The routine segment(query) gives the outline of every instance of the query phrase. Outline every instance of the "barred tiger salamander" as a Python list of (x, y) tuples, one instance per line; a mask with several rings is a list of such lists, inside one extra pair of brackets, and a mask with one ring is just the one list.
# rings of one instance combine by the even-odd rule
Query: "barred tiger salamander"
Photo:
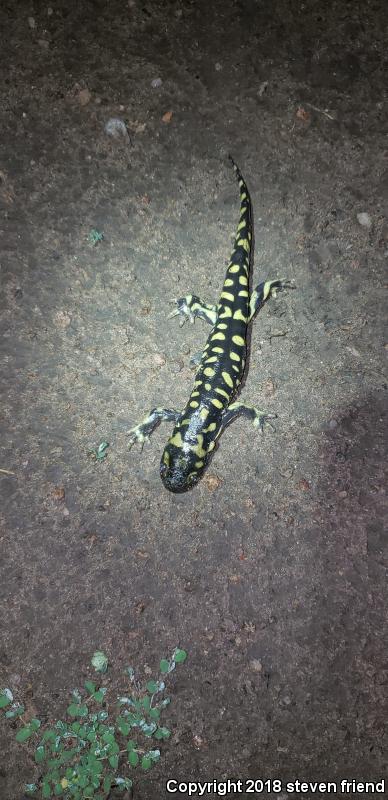
[(230, 158), (239, 184), (241, 206), (240, 217), (232, 253), (218, 305), (205, 304), (196, 295), (187, 295), (174, 301), (176, 308), (169, 316), (181, 316), (180, 326), (188, 319), (192, 324), (197, 316), (202, 318), (212, 326), (195, 378), (194, 386), (184, 411), (161, 408), (153, 408), (142, 422), (130, 430), (130, 448), (136, 442), (143, 444), (162, 420), (174, 422), (174, 430), (165, 447), (160, 464), (160, 474), (165, 488), (173, 492), (185, 492), (196, 484), (206, 468), (220, 434), (233, 420), (242, 415), (248, 418), (261, 431), (277, 414), (271, 414), (234, 400), (244, 373), (246, 356), (248, 324), (269, 297), (290, 284), (280, 280), (268, 280), (259, 284), (252, 292), (249, 287), (253, 242), (252, 206), (248, 188), (237, 165)]

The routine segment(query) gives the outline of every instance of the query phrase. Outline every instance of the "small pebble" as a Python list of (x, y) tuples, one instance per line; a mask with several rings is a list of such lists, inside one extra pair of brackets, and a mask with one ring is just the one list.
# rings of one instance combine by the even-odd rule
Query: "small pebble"
[(81, 106), (86, 106), (90, 101), (92, 96), (90, 90), (86, 87), (87, 88), (82, 88), (78, 93), (78, 100)]
[(221, 71), (222, 69), (222, 65), (218, 62), (216, 62), (215, 66), (215, 70), (217, 71)]
[(125, 123), (122, 119), (118, 118), (110, 118), (105, 124), (104, 129), (106, 134), (115, 138), (123, 137), (129, 140), (129, 135)]
[(334, 429), (338, 426), (338, 422), (334, 419), (331, 419), (329, 422), (329, 427), (330, 429)]
[(162, 85), (162, 80), (159, 76), (151, 81), (151, 87), (155, 89), (160, 88)]
[(357, 219), (360, 225), (364, 227), (369, 228), (372, 226), (372, 221), (370, 215), (366, 212), (362, 212), (357, 214)]
[(36, 28), (36, 22), (34, 17), (30, 16), (29, 18), (28, 16), (28, 24), (31, 30)]

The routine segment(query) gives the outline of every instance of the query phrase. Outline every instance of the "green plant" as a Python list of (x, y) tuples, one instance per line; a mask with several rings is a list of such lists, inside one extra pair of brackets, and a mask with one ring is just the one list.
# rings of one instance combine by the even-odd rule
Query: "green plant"
[[(106, 800), (112, 787), (124, 792), (132, 787), (132, 778), (124, 774), (139, 766), (144, 770), (150, 769), (160, 758), (159, 747), (152, 747), (151, 740), (162, 741), (170, 737), (170, 730), (160, 724), (161, 713), (171, 701), (168, 697), (163, 697), (165, 686), (164, 678), (175, 669), (176, 665), (185, 662), (187, 655), (183, 649), (175, 648), (171, 658), (160, 660), (159, 675), (156, 680), (149, 680), (144, 687), (136, 681), (133, 668), (127, 667), (125, 672), (129, 685), (129, 690), (118, 697), (114, 703), (108, 701), (107, 689), (90, 680), (85, 682), (83, 690), (73, 689), (64, 721), (59, 720), (51, 725), (42, 725), (41, 720), (34, 718), (26, 720), (24, 706), (14, 701), (12, 692), (8, 689), (0, 691), (0, 706), (8, 720), (18, 720), (21, 724), (16, 734), (16, 740), (21, 743), (35, 741), (34, 758), (40, 772), (38, 780), (25, 786), (26, 794), (37, 796), (40, 791), (42, 798), (62, 797), (66, 800)], [(93, 655), (92, 664), (96, 672), (105, 673), (109, 662), (104, 653), (98, 651)]]
[(94, 246), (102, 241), (103, 241), (104, 237), (103, 233), (99, 232), (98, 230), (93, 228), (90, 232), (88, 238), (90, 243)]

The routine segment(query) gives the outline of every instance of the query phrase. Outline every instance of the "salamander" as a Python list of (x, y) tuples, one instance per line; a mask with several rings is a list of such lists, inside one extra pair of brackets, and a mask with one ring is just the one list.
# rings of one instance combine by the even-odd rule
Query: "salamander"
[(156, 407), (140, 423), (129, 431), (130, 447), (136, 442), (143, 444), (162, 420), (174, 423), (174, 429), (164, 449), (160, 465), (160, 474), (165, 488), (175, 493), (184, 492), (195, 486), (206, 469), (219, 437), (227, 425), (240, 416), (247, 417), (260, 432), (276, 415), (235, 400), (244, 374), (247, 348), (247, 331), (249, 323), (268, 298), (283, 289), (291, 286), (290, 282), (281, 280), (268, 280), (261, 283), (251, 292), (249, 287), (253, 249), (253, 223), (251, 198), (245, 181), (233, 159), (229, 157), (239, 184), (240, 196), (240, 218), (232, 252), (218, 304), (203, 303), (197, 296), (189, 294), (173, 301), (176, 307), (169, 316), (180, 316), (180, 326), (188, 319), (192, 324), (197, 317), (203, 319), (212, 326), (197, 369), (193, 388), (183, 411)]

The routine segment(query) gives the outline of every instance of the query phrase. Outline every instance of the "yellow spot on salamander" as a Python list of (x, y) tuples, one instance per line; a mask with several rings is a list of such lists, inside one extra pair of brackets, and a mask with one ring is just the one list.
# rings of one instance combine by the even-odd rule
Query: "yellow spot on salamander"
[(217, 326), (218, 329), (224, 330), (228, 328), (228, 325), (225, 323), (218, 323)]
[(263, 290), (263, 301), (267, 300), (271, 292), (271, 281), (266, 281), (268, 282), (265, 282)]
[(198, 469), (202, 468), (204, 465), (204, 461), (200, 460), (200, 461), (195, 462), (195, 467)]
[(240, 346), (245, 346), (245, 342), (243, 338), (239, 335), (235, 335), (233, 336), (232, 337), (232, 341), (236, 344)]
[(198, 434), (197, 437), (197, 444), (192, 447), (193, 452), (200, 458), (204, 457), (206, 455), (206, 451), (203, 448), (203, 443), (204, 437), (202, 434)]
[(229, 400), (229, 394), (223, 389), (219, 387), (218, 386), (215, 390), (216, 393), (219, 394)]
[(179, 448), (183, 447), (183, 443), (181, 435), (178, 431), (174, 436), (170, 438), (169, 443), (169, 444)]
[(208, 446), (208, 452), (210, 452), (215, 448), (216, 444), (216, 442), (215, 441), (211, 441)]
[(245, 221), (241, 221), (238, 226), (237, 229), (237, 231), (241, 231), (246, 225), (246, 223)]
[(215, 375), (215, 371), (213, 368), (209, 367), (208, 367), (204, 369), (204, 375), (206, 375), (208, 377), (212, 377)]
[(211, 400), (211, 402), (216, 408), (221, 409), (223, 408), (223, 405), (221, 401), (216, 398), (215, 398)]
[(234, 312), (233, 317), (233, 319), (240, 320), (244, 322), (248, 322), (248, 318), (242, 313), (240, 309), (238, 309)]
[(224, 353), (224, 349), (221, 347), (217, 346), (213, 346), (212, 349), (213, 352), (220, 353), (220, 354)]
[(229, 287), (234, 285), (234, 283), (233, 279), (227, 278), (224, 282), (224, 286), (229, 286)]
[(239, 368), (240, 367), (238, 367), (234, 364), (230, 365), (232, 366), (232, 368), (235, 372), (239, 372), (240, 371)]
[(211, 340), (225, 340), (225, 334), (221, 332), (217, 332), (211, 336)]
[(239, 279), (239, 283), (244, 286), (247, 286), (248, 282), (247, 277), (244, 275), (240, 275), (238, 281)]
[(222, 376), (225, 382), (229, 387), (233, 388), (234, 384), (233, 385), (233, 380), (229, 374), (225, 371), (223, 371), (222, 374)]
[(202, 380), (196, 380), (194, 384), (195, 387), (200, 386), (202, 384)]
[[(247, 196), (245, 192), (240, 194), (240, 199), (243, 200), (247, 199)], [(241, 183), (238, 185), (242, 186), (245, 184)]]
[(249, 251), (250, 247), (249, 243), (247, 239), (241, 239), (237, 241), (238, 246), (244, 247), (242, 248), (247, 252)]
[(206, 419), (209, 413), (209, 410), (206, 408), (202, 408), (200, 412), (199, 411), (199, 415), (202, 419)]
[(218, 357), (216, 356), (209, 356), (204, 363), (213, 363), (217, 361), (218, 359)]
[(163, 454), (163, 460), (164, 464), (168, 467), (170, 464), (170, 458), (169, 453), (165, 450)]
[(199, 396), (200, 392), (198, 391), (194, 391), (191, 393), (191, 397)]
[(207, 433), (212, 432), (216, 430), (217, 426), (216, 422), (213, 422), (209, 424), (209, 425), (205, 430), (204, 428), (204, 433)]
[(219, 316), (220, 319), (230, 317), (232, 317), (232, 309), (228, 306), (224, 306), (224, 311)]
[(233, 264), (229, 267), (228, 271), (232, 273), (236, 273), (239, 272), (240, 268), (240, 265), (238, 264)]
[(220, 296), (220, 299), (225, 299), (233, 302), (234, 300), (234, 295), (229, 292), (225, 292), (223, 291)]
[(199, 405), (200, 404), (196, 401), (194, 400), (190, 402), (189, 405), (192, 408), (197, 408)]
[(230, 351), (229, 355), (231, 359), (232, 360), (236, 361), (240, 361), (240, 355), (233, 351)]
[(211, 384), (207, 383), (205, 383), (205, 387), (204, 387), (206, 391), (210, 391), (211, 389)]
[(248, 297), (249, 295), (248, 291), (245, 289), (238, 291), (238, 296), (241, 297)]

